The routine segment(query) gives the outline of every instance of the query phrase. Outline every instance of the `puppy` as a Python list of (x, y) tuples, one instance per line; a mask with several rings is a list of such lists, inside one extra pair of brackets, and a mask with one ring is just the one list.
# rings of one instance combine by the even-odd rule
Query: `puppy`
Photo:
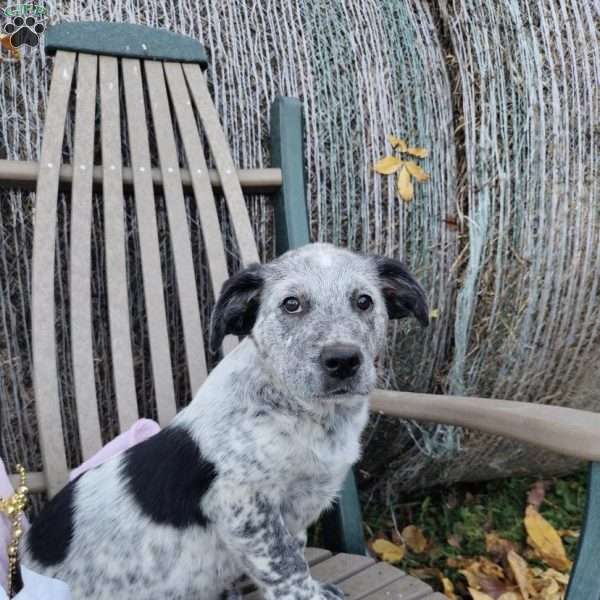
[(360, 455), (359, 438), (368, 418), (368, 394), (376, 384), (375, 360), (383, 345), (388, 320), (414, 315), (424, 326), (429, 321), (424, 289), (399, 261), (381, 257), (369, 257), (325, 244), (313, 244), (289, 252), (267, 265), (252, 265), (226, 281), (215, 308), (211, 325), (211, 347), (218, 349), (225, 335), (247, 336), (212, 372), (193, 400), (162, 432), (69, 483), (45, 508), (24, 538), (21, 561), (29, 568), (69, 583), (73, 599), (208, 600), (228, 599), (237, 579), (246, 574), (259, 586), (266, 600), (333, 600), (344, 596), (336, 587), (313, 581), (303, 555), (306, 529), (333, 502), (347, 472)]

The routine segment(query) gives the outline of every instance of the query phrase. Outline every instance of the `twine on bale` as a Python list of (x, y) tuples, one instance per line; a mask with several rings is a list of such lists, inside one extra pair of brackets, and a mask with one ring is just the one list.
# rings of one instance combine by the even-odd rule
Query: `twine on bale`
[[(403, 258), (424, 284), (439, 316), (425, 332), (410, 323), (392, 326), (382, 386), (406, 390), (452, 392), (599, 408), (599, 400), (581, 390), (597, 387), (600, 260), (598, 173), (598, 133), (600, 61), (593, 0), (510, 0), (504, 4), (490, 0), (347, 2), (284, 0), (257, 2), (118, 0), (94, 3), (75, 1), (48, 4), (52, 19), (129, 21), (183, 33), (201, 40), (210, 52), (208, 79), (237, 164), (244, 168), (268, 165), (268, 105), (276, 94), (300, 96), (305, 110), (309, 201), (313, 239)], [(417, 484), (509, 473), (526, 467), (567, 468), (570, 463), (455, 428), (374, 417), (368, 432), (361, 486), (392, 499)], [(24, 460), (28, 468), (41, 469), (32, 399), (29, 313), (33, 194), (11, 190), (0, 194), (0, 452), (7, 461)], [(0, 63), (0, 158), (37, 160), (48, 92), (47, 67), (40, 53), (28, 53), (19, 63)], [(103, 266), (101, 198), (95, 197), (93, 234), (95, 354), (104, 442), (118, 432), (110, 367)], [(57, 242), (59, 361), (61, 368), (61, 405), (72, 467), (80, 460), (73, 398), (68, 323), (68, 253), (70, 198), (60, 195), (59, 210), (63, 225)], [(155, 416), (133, 201), (127, 198), (130, 296), (138, 399), (143, 416)], [(432, 179), (417, 187), (410, 206), (396, 199), (394, 185), (372, 173), (371, 166), (386, 150), (386, 135), (392, 133), (431, 150), (423, 164)], [(172, 297), (175, 287), (165, 215), (160, 225), (174, 367), (180, 405), (187, 403), (182, 331)], [(266, 198), (247, 198), (263, 260), (273, 256), (272, 213)], [(188, 198), (188, 210), (198, 267), (199, 295), (205, 324), (211, 307), (211, 291), (201, 265), (204, 251), (195, 212)], [(234, 242), (228, 249), (232, 265), (236, 263)]]

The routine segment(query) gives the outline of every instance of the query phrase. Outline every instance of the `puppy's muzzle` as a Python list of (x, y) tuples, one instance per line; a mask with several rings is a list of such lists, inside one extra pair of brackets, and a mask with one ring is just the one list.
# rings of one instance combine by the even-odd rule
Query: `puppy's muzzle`
[(323, 369), (329, 378), (340, 381), (348, 379), (356, 374), (362, 363), (363, 358), (360, 350), (357, 346), (348, 344), (333, 344), (323, 348), (320, 355), (320, 363)]

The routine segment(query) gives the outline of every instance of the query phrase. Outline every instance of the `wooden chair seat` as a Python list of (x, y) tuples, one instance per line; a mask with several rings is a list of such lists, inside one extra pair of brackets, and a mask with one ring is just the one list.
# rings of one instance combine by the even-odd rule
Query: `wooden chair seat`
[[(346, 595), (346, 600), (444, 600), (445, 596), (433, 591), (431, 587), (419, 580), (406, 574), (401, 570), (386, 563), (376, 561), (370, 557), (344, 553), (333, 554), (329, 551), (317, 548), (306, 548), (306, 558), (311, 568), (311, 572), (314, 578), (324, 583), (333, 583), (342, 589)], [(262, 595), (256, 590), (247, 590), (243, 597), (247, 600), (262, 600)]]

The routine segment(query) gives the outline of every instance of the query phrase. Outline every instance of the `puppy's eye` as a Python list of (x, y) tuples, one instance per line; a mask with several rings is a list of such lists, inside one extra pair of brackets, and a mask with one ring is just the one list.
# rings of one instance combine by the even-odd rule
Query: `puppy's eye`
[(359, 296), (356, 300), (356, 305), (358, 309), (362, 311), (366, 311), (370, 309), (373, 305), (373, 301), (371, 297), (365, 294)]
[(299, 299), (295, 297), (288, 297), (283, 301), (282, 305), (285, 311), (292, 314), (294, 313), (298, 313), (302, 311), (302, 307)]

